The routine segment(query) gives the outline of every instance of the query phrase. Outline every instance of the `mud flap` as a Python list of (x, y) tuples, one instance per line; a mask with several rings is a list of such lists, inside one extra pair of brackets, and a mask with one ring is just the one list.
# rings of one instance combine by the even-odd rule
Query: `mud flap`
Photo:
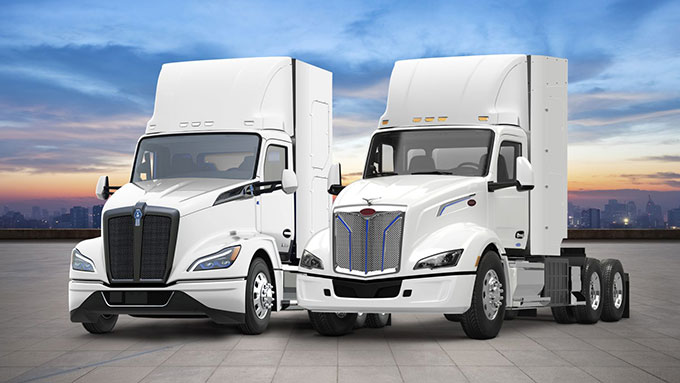
[(622, 316), (622, 318), (630, 318), (630, 294), (629, 279), (629, 275), (628, 273), (624, 273), (624, 283), (625, 295), (624, 293), (625, 299), (625, 305), (624, 310)]

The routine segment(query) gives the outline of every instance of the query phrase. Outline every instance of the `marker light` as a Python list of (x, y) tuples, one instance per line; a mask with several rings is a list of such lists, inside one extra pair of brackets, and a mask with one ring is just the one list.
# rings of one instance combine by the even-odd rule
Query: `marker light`
[(413, 122), (418, 123), (416, 122), (421, 122), (422, 118), (420, 117), (414, 117), (413, 120)]
[(390, 120), (384, 119), (386, 120), (382, 120), (382, 125), (387, 125), (389, 121)]
[(432, 269), (444, 267), (451, 267), (456, 266), (462, 254), (463, 249), (458, 249), (449, 251), (433, 255), (422, 259), (416, 263), (413, 270), (424, 269), (428, 268)]
[(431, 122), (434, 121), (434, 117), (425, 117), (425, 121), (427, 122)]
[(478, 116), (478, 121), (488, 121), (489, 119), (489, 117), (487, 116)]
[(312, 269), (318, 269), (323, 270), (323, 263), (320, 258), (317, 257), (311, 253), (305, 250), (300, 261), (299, 266), (303, 268)]
[(235, 261), (240, 251), (241, 246), (232, 246), (234, 247), (229, 247), (207, 256), (199, 259), (189, 267), (188, 271), (200, 271), (207, 270), (224, 269), (230, 267)]
[(75, 247), (72, 251), (72, 258), (71, 263), (72, 269), (78, 271), (91, 272), (95, 272), (93, 261), (81, 254)]
[(438, 121), (443, 122), (445, 122), (446, 121), (448, 117), (446, 116), (440, 116), (439, 118), (438, 116)]

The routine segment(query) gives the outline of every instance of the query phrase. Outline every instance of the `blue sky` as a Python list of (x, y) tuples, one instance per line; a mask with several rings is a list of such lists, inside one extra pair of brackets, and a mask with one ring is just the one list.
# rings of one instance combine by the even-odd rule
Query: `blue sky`
[(172, 61), (253, 56), (290, 55), (334, 72), (335, 155), (348, 172), (360, 172), (368, 138), (384, 109), (389, 75), (395, 60), (420, 57), (502, 53), (542, 54), (569, 58), (570, 75), (570, 190), (638, 188), (653, 190), (680, 190), (680, 41), (680, 2), (666, 1), (516, 1), (438, 2), (434, 1), (250, 2), (165, 2), (3, 1), (0, 7), (0, 183), (1, 200), (27, 192), (37, 180), (73, 180), (73, 184), (86, 185), (98, 174), (112, 174), (124, 179), (129, 170), (133, 147), (152, 112), (156, 79), (162, 63)]

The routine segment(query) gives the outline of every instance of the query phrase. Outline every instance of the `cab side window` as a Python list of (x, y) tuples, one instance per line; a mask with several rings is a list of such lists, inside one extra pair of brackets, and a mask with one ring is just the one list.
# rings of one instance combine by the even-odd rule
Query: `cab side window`
[(287, 148), (276, 145), (270, 145), (267, 149), (264, 166), (264, 182), (273, 181), (281, 181), (283, 170), (287, 168)]
[(497, 170), (497, 182), (510, 182), (516, 180), (516, 160), (521, 154), (521, 144), (515, 142), (505, 141), (501, 143), (498, 159)]

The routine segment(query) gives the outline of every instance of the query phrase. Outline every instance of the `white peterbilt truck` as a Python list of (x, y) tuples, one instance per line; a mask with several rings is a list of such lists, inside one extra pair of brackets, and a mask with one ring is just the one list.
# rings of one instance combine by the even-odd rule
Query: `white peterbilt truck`
[(567, 59), (522, 55), (489, 55), (396, 61), (390, 80), (386, 110), (371, 141), (362, 179), (343, 189), (333, 177), (329, 177), (329, 192), (337, 194), (329, 227), (312, 236), (302, 256), (297, 281), (298, 304), (307, 309), (314, 328), (324, 335), (341, 335), (352, 330), (357, 312), (383, 312), (385, 322), (393, 312), (420, 312), (443, 313), (448, 320), (460, 322), (469, 338), (486, 339), (497, 336), (504, 319), (518, 314), (531, 315), (537, 308), (550, 307), (556, 320), (560, 323), (614, 321), (628, 315), (628, 277), (619, 261), (586, 258), (583, 248), (561, 248), (561, 244), (567, 233)]
[(266, 329), (272, 312), (286, 308), (293, 300), (285, 296), (284, 271), (296, 269), (299, 253), (312, 234), (327, 226), (332, 201), (326, 190), (331, 158), (332, 132), (332, 73), (287, 57), (172, 62), (163, 66), (158, 81), (154, 113), (138, 142), (130, 182), (122, 187), (110, 186), (105, 175), (100, 178), (96, 192), (99, 198), (107, 199), (102, 214), (102, 237), (81, 241), (72, 251), (69, 287), (69, 306), (71, 321), (82, 323), (92, 333), (111, 332), (120, 314), (144, 317), (208, 317), (219, 323), (238, 323), (245, 334), (258, 334)]

